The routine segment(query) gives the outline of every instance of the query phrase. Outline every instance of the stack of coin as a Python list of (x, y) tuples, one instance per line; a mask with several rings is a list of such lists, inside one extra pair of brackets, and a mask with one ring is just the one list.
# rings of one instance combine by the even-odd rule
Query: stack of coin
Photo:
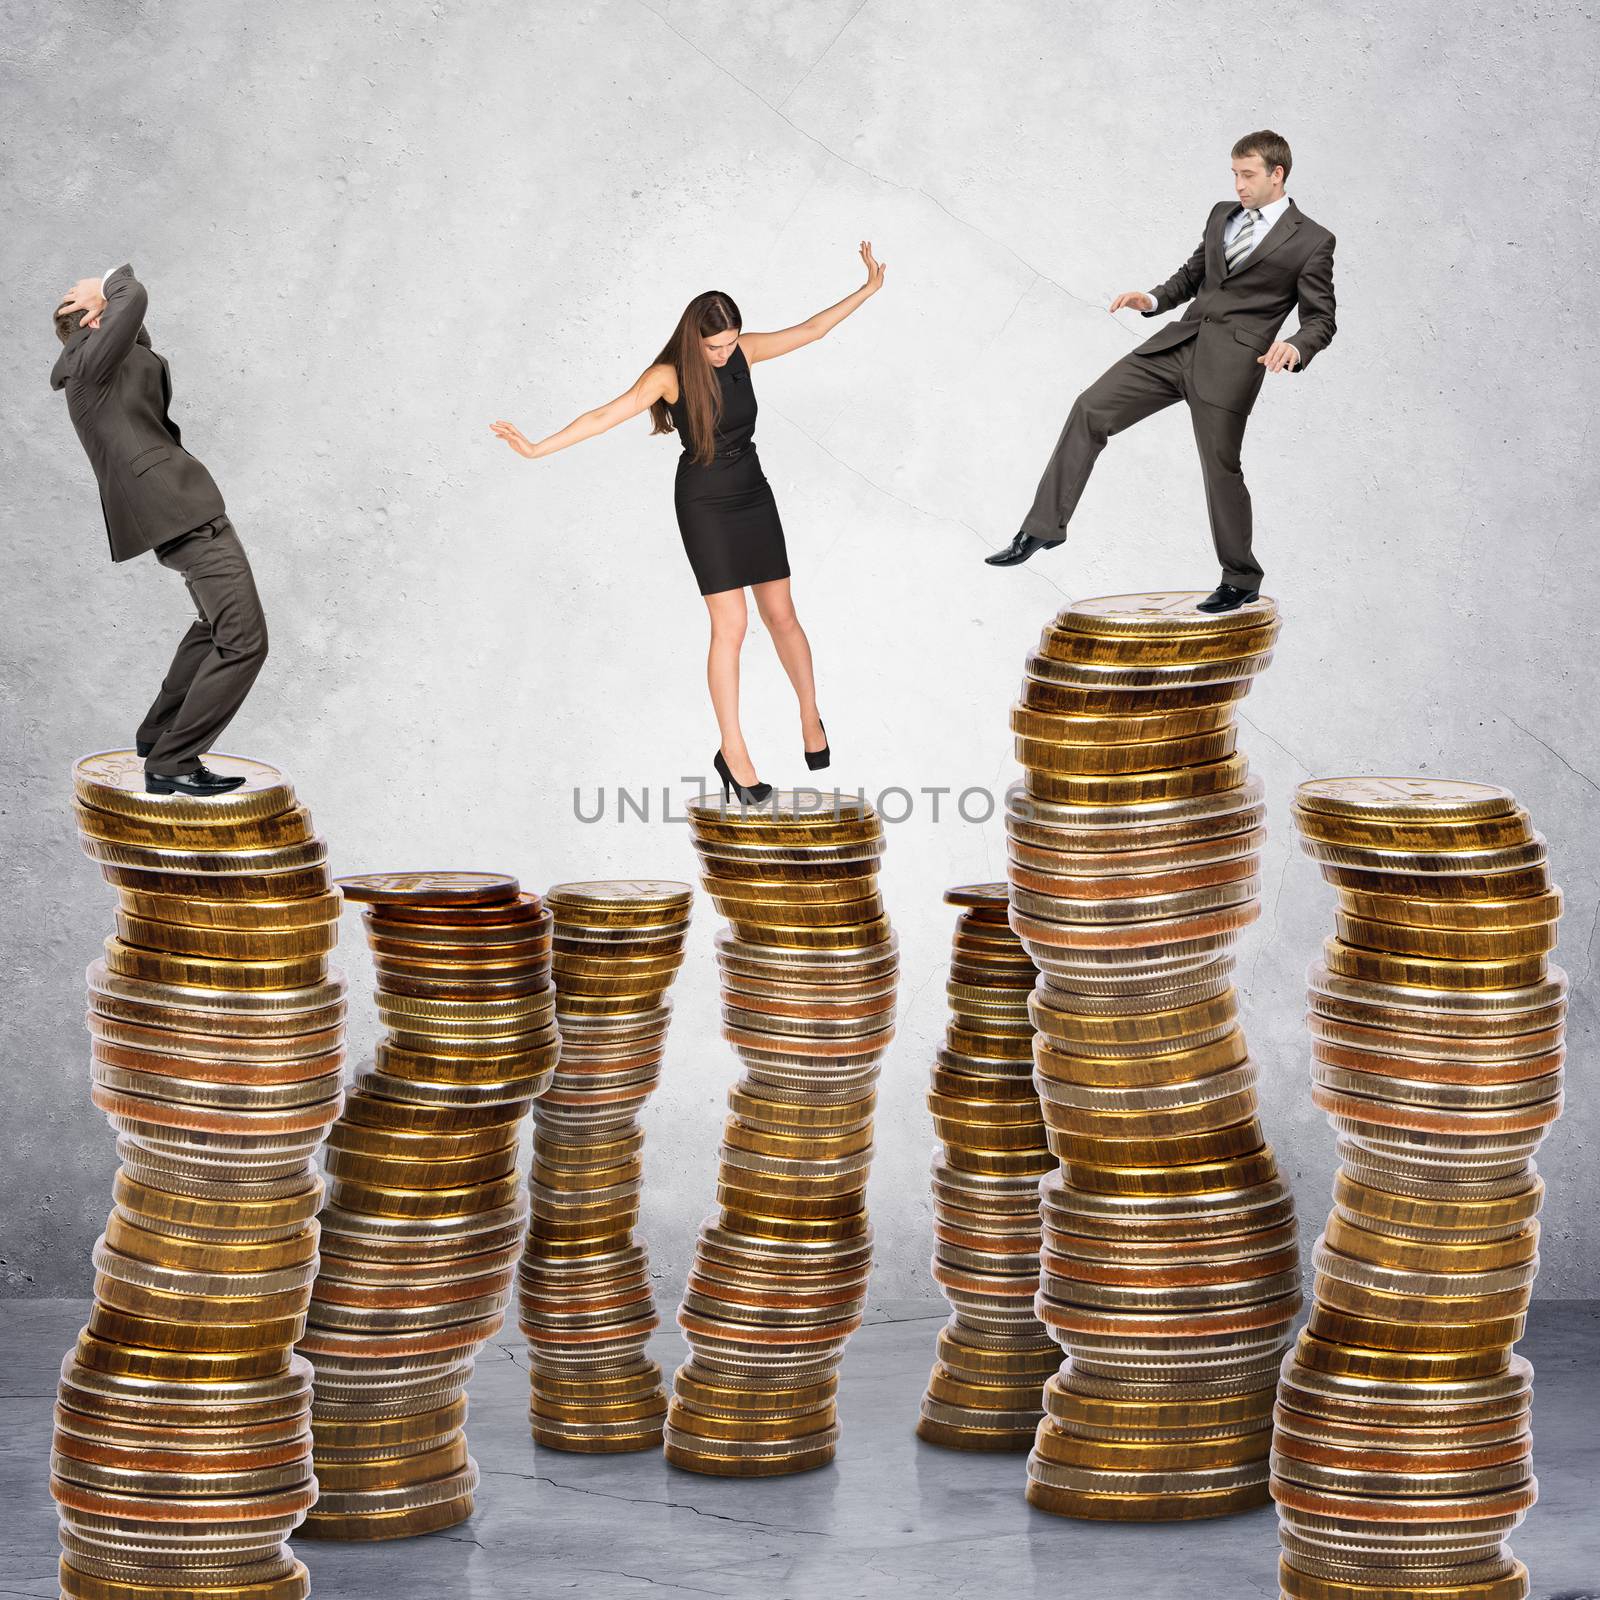
[(899, 947), (878, 891), (876, 874), (885, 839), (877, 812), (861, 798), (803, 790), (775, 792), (757, 811), (731, 810), (708, 794), (687, 808), (707, 892), (729, 924), (714, 940), (721, 975), (723, 1031), (746, 1069), (731, 1091), (721, 1150), (716, 1211), (703, 1223), (678, 1320), (692, 1353), (676, 1374), (665, 1434), (666, 1458), (676, 1466), (712, 1475), (771, 1476), (820, 1467), (832, 1459), (839, 1434), (835, 1408), (839, 1361), (864, 1311), (872, 1248), (865, 1198), (879, 1062), (893, 1035)]
[(1538, 1213), (1544, 1189), (1531, 1157), (1560, 1110), (1567, 976), (1550, 962), (1562, 898), (1549, 879), (1544, 842), (1511, 794), (1492, 785), (1425, 778), (1339, 778), (1301, 784), (1294, 807), (1301, 844), (1337, 891), (1336, 930), (1308, 974), (1313, 1098), (1334, 1123), (1340, 1160), (1331, 1215), (1315, 1250), (1314, 1302), (1307, 1327), (1283, 1364), (1271, 1457), (1282, 1548), (1279, 1583), (1285, 1597), (1522, 1600), (1529, 1574), (1503, 1541), (1536, 1498), (1529, 1431), (1532, 1370), (1511, 1348), (1523, 1330), (1538, 1262)]
[(552, 1084), (534, 1107), (533, 1164), (529, 1180), (530, 1223), (520, 1276), (521, 1329), (529, 1341), (532, 1432), (538, 1444), (593, 1454), (660, 1448), (667, 1405), (660, 1367), (644, 1353), (648, 1339), (658, 1325), (647, 1249), (634, 1238), (642, 1186), (640, 1111), (658, 1082), (671, 1006), (666, 994), (682, 962), (693, 892), (689, 884), (655, 879), (559, 883), (544, 894), (554, 918), (554, 972), (561, 1050)]
[(1266, 1500), (1273, 1383), (1301, 1299), (1295, 1214), (1257, 1116), (1256, 1069), (1248, 1053), (1231, 980), (1235, 939), (1259, 914), (1262, 790), (1236, 746), (1235, 708), (1269, 660), (1279, 624), (1274, 602), (1264, 599), (1215, 617), (1196, 610), (1196, 593), (1109, 596), (1071, 604), (1045, 629), (1011, 718), (1025, 779), (1008, 793), (1010, 923), (1041, 972), (1029, 1009), (1035, 1026), (1034, 1071), (1050, 1147), (1061, 1166), (1041, 1184), (1042, 1252), (1037, 1313), (1069, 1355), (1049, 1384), (1028, 1472), (1028, 1501), (1057, 1514), (1116, 1520), (1185, 1519), (1225, 1514)]
[(944, 901), (960, 907), (946, 991), (951, 1015), (935, 1064), (928, 1101), (942, 1146), (933, 1156), (934, 1248), (932, 1272), (954, 1312), (938, 1336), (936, 1358), (916, 1429), (924, 1441), (964, 1450), (1025, 1450), (1032, 1444), (1042, 1411), (1041, 1388), (1060, 1363), (1060, 1350), (1034, 1313), (1040, 1250), (1039, 1181), (1057, 1163), (1048, 1147), (1033, 1072), (1033, 1029), (1028, 1004), (1038, 970), (1009, 924), (1005, 882), (952, 887)]
[(118, 894), (117, 931), (88, 972), (93, 1098), (118, 1132), (115, 1207), (94, 1249), (95, 1301), (87, 1325), (62, 1363), (51, 1458), (51, 1488), (60, 1512), (60, 1593), (82, 1600), (192, 1600), (225, 1594), (297, 1600), (309, 1593), (306, 1572), (283, 1543), (318, 1496), (312, 1461), (310, 1366), (291, 1349), (303, 1326), (316, 1268), (321, 1184), (311, 1158), (340, 1109), (345, 984), (327, 966), (340, 915), (322, 844), (283, 773), (247, 758), (208, 756), (212, 768), (247, 781), (219, 799), (146, 795), (141, 758), (125, 750), (86, 757), (74, 769), (79, 840)]
[(501, 1328), (527, 1220), (517, 1155), (529, 1103), (548, 1085), (559, 1048), (550, 975), (552, 918), (540, 899), (503, 874), (466, 872), (401, 872), (339, 879), (346, 898), (361, 901), (376, 973), (378, 1014), (385, 1030), (371, 1063), (355, 1080), (325, 1156), (330, 1195), (321, 1215), (322, 1258), (301, 1350), (316, 1368), (312, 1426), (321, 1496), (305, 1533), (344, 1540), (402, 1537), (453, 1525), (471, 1515), (477, 1475), (463, 1432), (466, 1387), (477, 1348)]

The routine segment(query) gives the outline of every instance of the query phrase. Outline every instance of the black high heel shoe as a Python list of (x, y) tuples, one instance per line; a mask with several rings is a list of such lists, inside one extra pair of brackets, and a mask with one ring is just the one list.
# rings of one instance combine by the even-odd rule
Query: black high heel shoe
[(742, 805), (757, 804), (768, 799), (772, 793), (772, 784), (759, 781), (752, 785), (743, 785), (734, 778), (719, 746), (714, 761), (714, 767), (721, 780), (724, 804), (728, 800), (730, 790), (736, 790)]
[[(817, 751), (803, 750), (808, 769), (817, 770), (829, 767), (831, 758), (829, 745), (826, 741), (821, 750)], [(825, 726), (819, 716), (819, 724), (822, 728), (826, 739), (826, 733)]]

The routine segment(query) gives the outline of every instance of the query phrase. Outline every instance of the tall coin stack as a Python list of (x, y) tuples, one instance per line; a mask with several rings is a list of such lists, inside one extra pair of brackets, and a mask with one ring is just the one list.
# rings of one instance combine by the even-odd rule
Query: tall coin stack
[(1186, 1519), (1224, 1514), (1266, 1501), (1273, 1383), (1301, 1298), (1293, 1205), (1257, 1118), (1256, 1072), (1238, 1018), (1231, 952), (1240, 931), (1259, 916), (1262, 791), (1237, 748), (1234, 708), (1268, 662), (1279, 625), (1274, 602), (1263, 599), (1219, 616), (1198, 612), (1196, 593), (1107, 596), (1070, 605), (1044, 631), (1011, 718), (1025, 779), (1008, 793), (1010, 923), (1041, 971), (1032, 1002), (1036, 1083), (1058, 1171), (1041, 1184), (1042, 1254), (1037, 1313), (1069, 1355), (1045, 1389), (1045, 1415), (1028, 1462), (1028, 1501), (1055, 1514), (1114, 1520)]
[(530, 1103), (549, 1083), (559, 1047), (550, 974), (552, 917), (536, 894), (520, 892), (516, 879), (486, 872), (381, 873), (338, 880), (347, 898), (368, 903), (364, 916), (376, 973), (378, 1013), (385, 1030), (370, 1067), (356, 1078), (325, 1155), (330, 1192), (321, 1216), (322, 1259), (301, 1350), (315, 1365), (314, 1436), (321, 1497), (305, 1532), (341, 1540), (397, 1538), (453, 1525), (471, 1515), (477, 1472), (465, 1440), (466, 1388), (477, 1348), (501, 1328), (527, 1221), (517, 1160), (520, 1134)]
[(865, 1201), (879, 1060), (893, 1037), (899, 947), (876, 886), (877, 861), (885, 848), (881, 820), (863, 799), (803, 790), (776, 792), (756, 810), (731, 811), (708, 794), (689, 803), (688, 813), (707, 892), (729, 924), (715, 938), (723, 996), (723, 1032), (746, 1068), (731, 1092), (720, 1154), (718, 1209), (704, 1222), (678, 1318), (692, 1353), (676, 1374), (665, 1434), (667, 1461), (690, 1470), (718, 1475), (769, 1476), (817, 1468), (832, 1460), (839, 1434), (835, 1406), (839, 1360), (864, 1311), (873, 1244)]
[(532, 1432), (538, 1444), (595, 1454), (660, 1448), (668, 1402), (659, 1366), (644, 1353), (648, 1338), (658, 1325), (647, 1248), (633, 1236), (640, 1208), (643, 1134), (637, 1118), (658, 1082), (671, 1009), (667, 991), (683, 961), (693, 891), (689, 884), (647, 879), (558, 884), (544, 894), (554, 919), (554, 973), (561, 1048), (553, 1082), (534, 1107), (533, 1163), (529, 1181), (530, 1224), (520, 1271), (521, 1330), (529, 1341)]
[(114, 1209), (94, 1249), (95, 1299), (88, 1323), (62, 1364), (51, 1456), (51, 1489), (60, 1514), (60, 1594), (79, 1600), (195, 1600), (222, 1594), (300, 1600), (310, 1591), (306, 1572), (283, 1543), (318, 1496), (311, 1455), (311, 1368), (291, 1350), (303, 1326), (317, 1261), (320, 1180), (311, 1159), (342, 1104), (344, 981), (327, 969), (339, 912), (321, 842), (283, 773), (247, 758), (209, 755), (212, 769), (246, 782), (218, 799), (146, 795), (141, 758), (124, 750), (82, 758), (73, 771), (80, 843), (118, 893), (117, 930), (87, 973), (94, 1101), (119, 1135)]
[(1544, 842), (1512, 795), (1491, 785), (1420, 778), (1340, 778), (1302, 784), (1294, 812), (1302, 846), (1337, 892), (1336, 930), (1308, 975), (1314, 1101), (1333, 1121), (1340, 1160), (1331, 1215), (1315, 1249), (1314, 1309), (1283, 1369), (1275, 1421), (1272, 1491), (1279, 1510), (1281, 1593), (1293, 1600), (1523, 1599), (1529, 1574), (1503, 1541), (1535, 1500), (1530, 1428), (1532, 1367), (1511, 1349), (1523, 1330), (1536, 1272), (1542, 1185), (1531, 1156), (1561, 1109), (1567, 976), (1551, 964), (1562, 897), (1549, 880)]
[(1046, 1141), (1038, 1094), (1033, 1082), (1033, 1028), (1028, 1006), (1038, 969), (1009, 925), (1005, 882), (952, 887), (943, 898), (960, 908), (946, 990), (951, 1017), (934, 1067), (928, 1101), (941, 1144), (933, 1163), (935, 1253), (931, 1269), (954, 1313), (938, 1334), (937, 1357), (921, 1407), (917, 1435), (931, 1443), (964, 1450), (1027, 1450), (1041, 1418), (1041, 1388), (1060, 1363), (1059, 1347), (1034, 1314), (1040, 1251), (1039, 1181), (1057, 1165)]

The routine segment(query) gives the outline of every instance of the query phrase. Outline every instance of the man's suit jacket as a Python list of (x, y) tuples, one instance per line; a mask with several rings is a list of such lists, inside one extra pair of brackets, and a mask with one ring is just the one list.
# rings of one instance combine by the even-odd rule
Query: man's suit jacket
[(1250, 412), (1267, 370), (1256, 359), (1268, 350), (1289, 311), (1299, 306), (1299, 328), (1289, 341), (1299, 353), (1298, 372), (1331, 341), (1336, 330), (1333, 273), (1335, 235), (1305, 216), (1292, 201), (1234, 272), (1224, 275), (1223, 237), (1226, 220), (1237, 207), (1234, 202), (1220, 201), (1209, 214), (1201, 241), (1189, 260), (1165, 283), (1149, 291), (1156, 299), (1156, 309), (1141, 314), (1154, 317), (1192, 300), (1183, 317), (1160, 328), (1134, 352), (1151, 355), (1196, 338), (1192, 379), (1196, 398), (1240, 414)]
[(51, 388), (65, 389), (70, 417), (96, 476), (113, 561), (124, 561), (224, 514), (223, 496), (203, 464), (181, 447), (180, 429), (170, 416), (171, 382), (167, 362), (154, 352), (143, 322), (148, 294), (126, 264), (112, 273), (102, 286), (107, 303), (97, 329), (79, 327), (70, 336), (52, 370)]

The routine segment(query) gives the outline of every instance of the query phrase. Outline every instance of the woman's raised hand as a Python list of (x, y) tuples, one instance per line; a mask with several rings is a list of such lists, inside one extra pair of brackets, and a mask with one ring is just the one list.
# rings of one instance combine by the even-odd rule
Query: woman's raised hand
[(535, 458), (536, 448), (515, 425), (507, 421), (500, 420), (491, 424), (491, 431), (509, 445), (521, 456), (531, 459)]
[(874, 293), (882, 286), (887, 263), (881, 263), (874, 257), (870, 241), (863, 240), (860, 244), (860, 255), (867, 269), (867, 290)]

